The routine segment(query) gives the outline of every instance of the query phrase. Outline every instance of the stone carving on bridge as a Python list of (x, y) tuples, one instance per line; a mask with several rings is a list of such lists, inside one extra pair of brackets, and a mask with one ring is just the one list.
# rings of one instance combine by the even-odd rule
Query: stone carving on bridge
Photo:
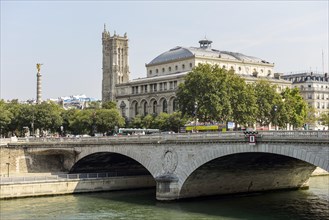
[(177, 166), (178, 162), (178, 156), (176, 152), (171, 148), (170, 148), (166, 150), (165, 151), (162, 158), (163, 170), (164, 168), (165, 173), (169, 174), (174, 172)]

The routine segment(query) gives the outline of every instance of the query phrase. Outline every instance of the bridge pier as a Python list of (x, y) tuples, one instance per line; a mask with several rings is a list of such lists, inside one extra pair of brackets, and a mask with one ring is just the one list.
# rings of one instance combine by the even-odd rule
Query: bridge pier
[(157, 184), (156, 185), (156, 200), (167, 201), (179, 199), (179, 195), (180, 189), (178, 182), (179, 180), (177, 176), (173, 174), (164, 174), (166, 175), (159, 176), (155, 178)]

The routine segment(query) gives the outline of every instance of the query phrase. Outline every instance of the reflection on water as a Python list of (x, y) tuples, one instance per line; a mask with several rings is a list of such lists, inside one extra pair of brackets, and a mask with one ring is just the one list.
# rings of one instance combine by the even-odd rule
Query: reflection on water
[(143, 190), (79, 194), (62, 196), (50, 197), (27, 198), (8, 200), (0, 200), (1, 204), (0, 209), (0, 219), (99, 219), (209, 219), (313, 219), (329, 219), (329, 176), (311, 177), (309, 190), (286, 191), (258, 194), (206, 198), (189, 200), (185, 200), (177, 202), (160, 202), (155, 200), (155, 190)]

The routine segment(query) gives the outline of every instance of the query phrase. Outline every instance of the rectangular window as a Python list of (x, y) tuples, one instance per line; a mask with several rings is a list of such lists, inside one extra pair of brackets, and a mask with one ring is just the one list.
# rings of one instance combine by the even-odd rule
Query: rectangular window
[(173, 82), (171, 80), (169, 83), (170, 90), (174, 89), (173, 88)]
[(148, 85), (145, 85), (145, 93), (147, 93), (147, 89)]
[(163, 83), (160, 83), (159, 85), (160, 89), (159, 87), (160, 91), (162, 91), (163, 85)]
[(164, 85), (164, 90), (167, 90), (167, 82), (165, 82)]
[(177, 87), (177, 81), (174, 81), (174, 89), (178, 88)]
[(132, 87), (132, 94), (136, 93), (135, 92), (135, 87)]
[(154, 84), (154, 90), (156, 93), (157, 89), (157, 84)]

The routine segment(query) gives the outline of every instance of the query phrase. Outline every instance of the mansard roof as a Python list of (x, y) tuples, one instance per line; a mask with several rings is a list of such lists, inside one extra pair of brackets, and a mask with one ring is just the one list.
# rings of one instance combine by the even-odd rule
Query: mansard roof
[(187, 47), (189, 48), (183, 47), (178, 46), (176, 47), (171, 49), (161, 54), (155, 58), (149, 63), (145, 66), (155, 65), (167, 62), (171, 62), (177, 60), (190, 58), (195, 57), (219, 58), (237, 61), (254, 62), (267, 64), (270, 63), (266, 61), (256, 57), (250, 56), (235, 52), (224, 51), (220, 51), (215, 49), (211, 49), (211, 47)]

